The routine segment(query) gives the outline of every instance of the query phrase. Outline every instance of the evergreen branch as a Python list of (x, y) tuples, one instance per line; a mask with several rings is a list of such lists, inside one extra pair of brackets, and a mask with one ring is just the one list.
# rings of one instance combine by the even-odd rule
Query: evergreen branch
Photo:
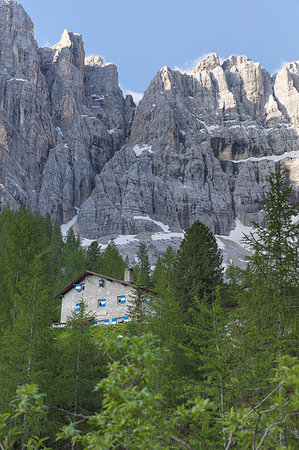
[(271, 428), (273, 428), (280, 425), (285, 424), (289, 416), (299, 415), (299, 412), (295, 412), (293, 413), (287, 414), (282, 421), (269, 425), (265, 431), (264, 436), (263, 434), (262, 438), (259, 443), (255, 450), (256, 450), (260, 449), (262, 444), (269, 432)]
[(283, 405), (288, 401), (291, 396), (291, 394), (289, 394), (285, 399), (278, 404), (267, 410), (266, 410), (259, 412), (260, 415), (274, 411), (274, 410)]
[(276, 392), (281, 388), (283, 384), (281, 382), (276, 388), (265, 397), (254, 407), (244, 416), (247, 417), (253, 412), (257, 409), (267, 400)]

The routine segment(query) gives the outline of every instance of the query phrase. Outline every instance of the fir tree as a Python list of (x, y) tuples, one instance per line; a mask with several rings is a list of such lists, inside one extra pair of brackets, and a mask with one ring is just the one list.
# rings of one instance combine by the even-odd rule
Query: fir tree
[(140, 283), (145, 287), (150, 288), (151, 286), (150, 266), (148, 254), (146, 244), (141, 242), (139, 246), (137, 254), (138, 264), (136, 268), (134, 269), (138, 277), (139, 274), (140, 279)]
[(124, 277), (124, 269), (127, 267), (117, 248), (113, 240), (108, 244), (108, 245), (102, 256), (100, 260), (100, 267), (96, 266), (97, 272), (103, 275), (110, 276), (114, 278), (122, 280)]
[(95, 271), (97, 267), (100, 269), (101, 263), (101, 254), (99, 246), (97, 242), (98, 241), (93, 241), (89, 246), (86, 255), (85, 263), (86, 269), (91, 271)]
[(222, 270), (221, 266), (222, 260), (221, 251), (218, 249), (216, 240), (211, 231), (202, 222), (196, 221), (188, 230), (182, 242), (174, 263), (173, 280), (177, 295), (183, 309), (186, 311), (191, 307), (195, 297), (201, 299), (205, 295), (211, 297), (211, 293), (222, 281)]
[(279, 162), (275, 169), (275, 172), (270, 175), (269, 180), (270, 190), (266, 195), (264, 203), (265, 215), (265, 224), (262, 226), (253, 221), (253, 232), (248, 236), (244, 236), (243, 240), (251, 249), (255, 254), (248, 258), (249, 264), (250, 272), (260, 279), (265, 280), (269, 287), (277, 288), (280, 292), (290, 292), (290, 290), (298, 288), (299, 282), (299, 261), (298, 248), (299, 226), (292, 222), (293, 217), (297, 215), (299, 210), (299, 203), (293, 202), (294, 192), (292, 186), (287, 186), (284, 179), (285, 174)]

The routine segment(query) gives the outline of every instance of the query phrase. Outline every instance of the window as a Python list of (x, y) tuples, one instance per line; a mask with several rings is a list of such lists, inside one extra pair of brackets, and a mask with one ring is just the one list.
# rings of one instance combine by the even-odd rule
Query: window
[(106, 299), (102, 299), (98, 300), (98, 307), (105, 307), (106, 305)]
[(75, 310), (76, 311), (80, 311), (81, 307), (81, 303), (76, 303)]
[(102, 325), (106, 323), (110, 323), (109, 322), (109, 318), (108, 320), (107, 318), (108, 322), (105, 321), (107, 320), (101, 320), (97, 321), (97, 325)]
[(99, 288), (104, 287), (105, 283), (105, 280), (101, 278), (100, 280), (99, 278)]
[(108, 324), (109, 323), (109, 319), (104, 319), (104, 324)]
[(127, 316), (124, 317), (124, 322), (128, 322), (129, 321), (129, 317)]
[(117, 319), (116, 318), (112, 318), (112, 323), (115, 324), (117, 323)]
[(144, 301), (146, 301), (144, 302), (148, 304), (149, 302), (149, 297), (147, 296), (146, 296)]
[(76, 284), (76, 290), (77, 292), (81, 292), (81, 291), (85, 290), (85, 283), (80, 283), (82, 284)]
[(117, 296), (117, 303), (120, 304), (124, 304), (125, 302), (126, 296), (124, 295), (120, 295), (122, 296)]

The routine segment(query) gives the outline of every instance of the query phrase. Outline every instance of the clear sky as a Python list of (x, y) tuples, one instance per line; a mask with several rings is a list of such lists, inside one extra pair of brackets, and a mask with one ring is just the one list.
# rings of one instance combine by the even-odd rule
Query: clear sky
[(299, 0), (19, 0), (35, 24), (35, 37), (40, 46), (56, 44), (64, 29), (83, 34), (86, 56), (94, 54), (103, 56), (105, 60), (117, 64), (121, 85), (134, 91), (143, 92), (159, 69), (165, 65), (173, 68), (178, 67), (187, 69), (203, 55), (212, 52), (217, 52), (220, 57), (227, 57), (232, 54), (243, 54), (260, 63), (272, 74), (285, 62), (299, 60)]

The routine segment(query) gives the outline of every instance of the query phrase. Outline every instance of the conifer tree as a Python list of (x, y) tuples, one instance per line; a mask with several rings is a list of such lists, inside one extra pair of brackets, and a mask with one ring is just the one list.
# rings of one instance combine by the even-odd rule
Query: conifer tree
[(113, 240), (108, 244), (108, 245), (102, 256), (100, 260), (100, 271), (96, 265), (97, 271), (103, 275), (110, 276), (114, 278), (122, 280), (124, 276), (124, 269), (127, 267), (117, 248)]
[(194, 298), (202, 299), (205, 293), (207, 298), (211, 298), (211, 293), (222, 281), (222, 270), (221, 266), (222, 260), (221, 252), (218, 248), (216, 240), (212, 233), (204, 224), (199, 221), (195, 221), (186, 234), (177, 253), (174, 265), (173, 276), (173, 281), (177, 295), (183, 309), (186, 311), (192, 306)]
[(135, 267), (135, 271), (140, 277), (140, 283), (145, 287), (150, 288), (151, 286), (150, 264), (146, 245), (145, 243), (141, 242), (139, 246), (137, 254), (138, 264), (136, 268)]
[(64, 247), (63, 245), (62, 264), (64, 273), (63, 276), (63, 284), (66, 285), (84, 271), (85, 267), (85, 254), (84, 250), (80, 246), (80, 238), (75, 236), (73, 229), (71, 228), (68, 233)]
[(100, 270), (101, 262), (101, 254), (99, 246), (97, 242), (98, 241), (93, 241), (89, 246), (86, 255), (85, 263), (86, 269), (92, 271), (96, 271), (97, 266)]
[(253, 221), (253, 231), (249, 236), (245, 236), (243, 240), (250, 247), (254, 254), (248, 258), (250, 272), (260, 279), (266, 281), (267, 285), (272, 287), (278, 289), (281, 294), (297, 288), (299, 284), (299, 261), (298, 248), (299, 226), (292, 222), (293, 217), (297, 215), (299, 211), (299, 203), (292, 201), (294, 194), (294, 190), (291, 186), (287, 186), (284, 179), (285, 173), (279, 162), (274, 171), (270, 176), (268, 180), (270, 190), (266, 195), (264, 203), (265, 215), (265, 222), (263, 226)]
[(146, 291), (141, 283), (141, 278), (138, 274), (137, 280), (134, 286), (132, 294), (130, 296), (128, 312), (130, 319), (129, 329), (135, 334), (142, 334), (144, 331), (144, 325), (146, 320), (149, 313), (148, 309), (146, 306), (146, 301), (148, 297), (148, 292)]

